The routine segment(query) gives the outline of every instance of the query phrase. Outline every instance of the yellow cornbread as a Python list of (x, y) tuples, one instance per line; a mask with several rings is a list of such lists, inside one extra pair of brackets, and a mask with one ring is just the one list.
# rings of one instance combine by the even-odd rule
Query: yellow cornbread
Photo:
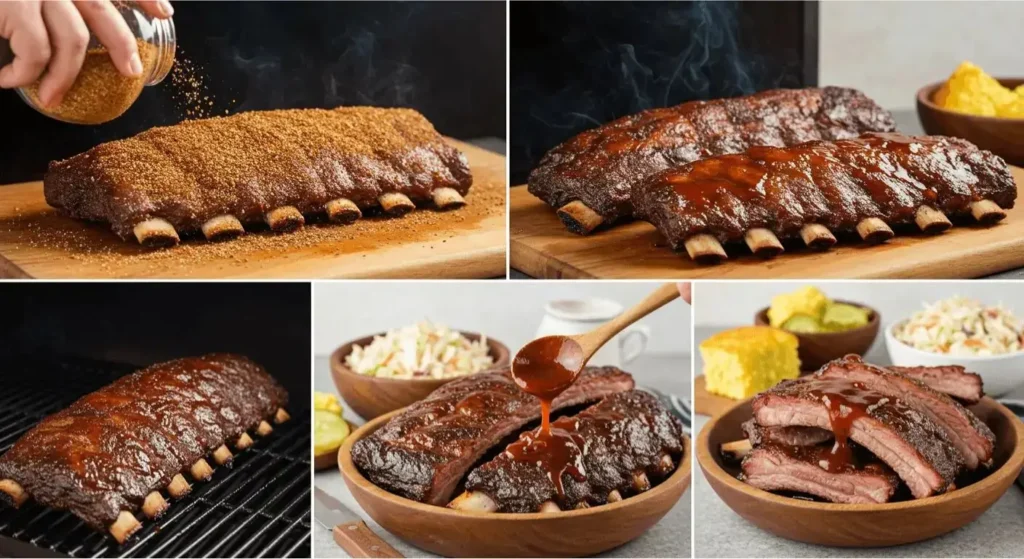
[(703, 359), (706, 388), (709, 392), (736, 399), (744, 399), (770, 388), (782, 380), (796, 378), (800, 373), (800, 363), (797, 352), (798, 341), (796, 336), (780, 329), (764, 326), (749, 326), (720, 332), (702, 342), (699, 348)]
[(779, 327), (795, 315), (804, 315), (819, 319), (822, 316), (829, 301), (826, 295), (813, 286), (806, 286), (793, 292), (777, 295), (772, 298), (771, 305), (768, 311), (768, 318), (771, 326)]
[(940, 107), (972, 115), (1011, 118), (1024, 118), (1024, 88), (1018, 87), (1014, 90), (1006, 88), (976, 65), (964, 61), (953, 73), (947, 81), (935, 94), (934, 100)]

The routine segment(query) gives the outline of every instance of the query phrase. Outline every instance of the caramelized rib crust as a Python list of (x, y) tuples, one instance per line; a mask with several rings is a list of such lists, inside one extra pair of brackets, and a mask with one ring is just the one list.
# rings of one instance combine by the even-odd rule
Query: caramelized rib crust
[(41, 505), (71, 512), (101, 531), (117, 519), (120, 511), (137, 511), (149, 493), (167, 486), (173, 477), (217, 448), (273, 414), (287, 403), (287, 394), (259, 365), (240, 355), (212, 354), (200, 357), (180, 359), (146, 367), (76, 401), (69, 408), (47, 417), (24, 435), (0, 459), (0, 479), (14, 479)]
[(574, 200), (580, 200), (603, 217), (606, 224), (633, 215), (632, 186), (655, 173), (707, 157), (742, 152), (753, 146), (788, 146), (814, 140), (833, 140), (856, 137), (865, 132), (888, 132), (896, 129), (891, 115), (858, 90), (838, 87), (788, 90), (772, 90), (737, 98), (689, 102), (673, 107), (652, 109), (616, 120), (578, 135), (549, 151), (529, 177), (529, 192), (556, 209)]
[(164, 218), (181, 233), (198, 231), (207, 220), (229, 213), (244, 223), (262, 222), (265, 212), (284, 206), (293, 206), (303, 213), (322, 213), (329, 201), (345, 197), (364, 209), (374, 206), (383, 193), (403, 193), (416, 203), (429, 203), (434, 190), (448, 186), (465, 196), (473, 182), (465, 156), (445, 142), (426, 119), (414, 110), (365, 107), (343, 107), (331, 110), (314, 109), (258, 111), (185, 122), (173, 126), (153, 128), (131, 138), (102, 144), (70, 159), (51, 163), (43, 183), (47, 202), (65, 214), (78, 219), (109, 222), (116, 233), (124, 239), (131, 239), (133, 226), (151, 218)]

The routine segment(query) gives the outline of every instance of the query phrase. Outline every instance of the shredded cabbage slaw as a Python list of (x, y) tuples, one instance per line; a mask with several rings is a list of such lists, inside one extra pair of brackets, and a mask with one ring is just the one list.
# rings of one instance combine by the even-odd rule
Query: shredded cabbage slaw
[(1022, 351), (1022, 324), (1015, 316), (1001, 305), (987, 306), (977, 300), (959, 296), (955, 296), (926, 305), (924, 309), (914, 314), (907, 320), (895, 326), (892, 332), (897, 340), (917, 349), (934, 353), (971, 356), (985, 356), (1006, 354)]
[(417, 324), (390, 330), (382, 336), (375, 336), (371, 343), (365, 346), (355, 345), (346, 359), (347, 366), (356, 373), (375, 377), (398, 378), (433, 378), (437, 379), (452, 378), (482, 371), (495, 364), (490, 355), (485, 335), (476, 341), (469, 340), (459, 332), (445, 326), (424, 321)]

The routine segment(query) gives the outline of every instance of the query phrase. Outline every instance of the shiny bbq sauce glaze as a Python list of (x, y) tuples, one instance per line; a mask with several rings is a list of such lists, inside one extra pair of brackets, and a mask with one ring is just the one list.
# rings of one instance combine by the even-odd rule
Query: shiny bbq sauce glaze
[(816, 462), (829, 472), (835, 473), (857, 469), (849, 439), (853, 423), (860, 418), (869, 416), (871, 408), (887, 403), (890, 399), (881, 394), (867, 389), (863, 383), (839, 379), (813, 379), (808, 382), (808, 393), (823, 402), (828, 410), (830, 424), (836, 441), (831, 449), (824, 447), (824, 452), (813, 449), (822, 447), (812, 447), (796, 452), (817, 453), (814, 457), (808, 454), (801, 458), (817, 458)]
[(569, 474), (582, 481), (586, 475), (582, 461), (584, 440), (576, 431), (575, 422), (567, 418), (551, 423), (550, 418), (551, 402), (575, 381), (583, 365), (583, 350), (576, 341), (564, 336), (546, 336), (530, 342), (517, 353), (512, 366), (512, 375), (519, 389), (540, 399), (542, 424), (538, 429), (521, 434), (519, 440), (508, 447), (505, 451), (513, 460), (536, 463), (544, 468), (560, 496), (564, 495), (562, 475)]

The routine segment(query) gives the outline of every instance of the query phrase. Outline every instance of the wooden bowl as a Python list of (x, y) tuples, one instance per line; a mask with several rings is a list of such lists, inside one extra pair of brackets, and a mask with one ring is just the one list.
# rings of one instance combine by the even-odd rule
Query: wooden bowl
[[(945, 81), (926, 85), (917, 92), (916, 104), (918, 115), (924, 131), (928, 134), (954, 136), (966, 139), (981, 148), (992, 152), (1002, 157), (1012, 164), (1024, 166), (1024, 119), (977, 116), (952, 111), (938, 106), (933, 100), (935, 94)], [(1023, 78), (996, 78), (1003, 86), (1014, 88), (1024, 83)]]
[[(455, 379), (440, 379), (426, 378), (404, 379), (380, 378), (357, 374), (345, 365), (344, 360), (351, 352), (354, 345), (365, 346), (372, 342), (374, 336), (368, 336), (360, 339), (351, 341), (339, 347), (331, 356), (330, 363), (334, 383), (347, 404), (361, 417), (368, 420), (404, 407), (422, 399), (441, 386)], [(510, 361), (510, 351), (504, 344), (492, 338), (487, 338), (487, 344), (495, 367), (509, 366)], [(475, 341), (481, 338), (480, 334), (465, 332), (459, 332), (468, 339)]]
[(351, 460), (351, 449), (355, 442), (373, 433), (401, 410), (377, 418), (363, 426), (344, 442), (339, 452), (338, 462), (346, 484), (364, 510), (385, 529), (418, 548), (446, 556), (461, 557), (539, 557), (592, 555), (621, 545), (638, 537), (658, 522), (679, 500), (690, 482), (690, 441), (686, 441), (684, 454), (679, 466), (671, 476), (649, 491), (618, 502), (586, 509), (547, 513), (520, 514), (468, 512), (425, 504), (398, 496), (378, 487), (362, 476)]
[(900, 545), (929, 539), (957, 529), (971, 522), (996, 502), (1013, 483), (1024, 463), (1024, 425), (1010, 410), (988, 397), (970, 409), (993, 430), (997, 439), (992, 473), (979, 481), (946, 494), (923, 499), (882, 504), (841, 504), (807, 501), (778, 495), (758, 489), (736, 479), (737, 468), (725, 465), (718, 451), (722, 443), (742, 439), (741, 423), (752, 416), (752, 400), (746, 401), (705, 425), (697, 439), (697, 458), (704, 475), (720, 498), (739, 515), (761, 528), (782, 537), (813, 544), (846, 547), (870, 547)]
[[(877, 311), (863, 304), (837, 300), (836, 302), (854, 305), (870, 310), (870, 315), (868, 324), (862, 327), (840, 332), (813, 334), (792, 332), (799, 340), (798, 353), (801, 363), (801, 370), (810, 371), (816, 370), (829, 361), (842, 357), (848, 354), (864, 355), (872, 345), (879, 331), (880, 325), (880, 316)], [(768, 307), (760, 310), (755, 316), (755, 324), (762, 326), (770, 325), (767, 316)]]

